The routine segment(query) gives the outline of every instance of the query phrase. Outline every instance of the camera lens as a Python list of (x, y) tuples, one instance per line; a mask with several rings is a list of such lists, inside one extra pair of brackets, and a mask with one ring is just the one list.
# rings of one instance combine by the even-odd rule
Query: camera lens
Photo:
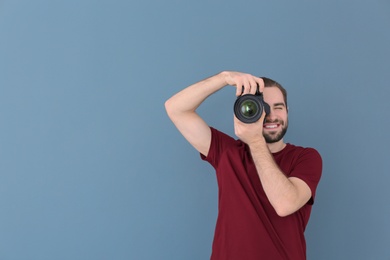
[(244, 117), (249, 118), (253, 117), (257, 112), (258, 111), (258, 107), (256, 103), (251, 100), (247, 100), (243, 102), (242, 103), (240, 108), (241, 112), (241, 113)]
[(263, 103), (261, 97), (258, 95), (254, 95), (249, 94), (238, 97), (234, 105), (234, 112), (237, 118), (241, 121), (245, 123), (253, 123), (259, 120), (263, 112)]

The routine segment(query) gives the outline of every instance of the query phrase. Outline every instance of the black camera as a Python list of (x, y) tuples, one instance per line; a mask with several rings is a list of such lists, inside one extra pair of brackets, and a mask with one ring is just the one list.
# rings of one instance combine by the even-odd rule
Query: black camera
[(255, 95), (251, 94), (247, 94), (239, 96), (236, 100), (234, 106), (234, 112), (236, 117), (242, 122), (247, 124), (257, 122), (261, 117), (264, 110), (267, 116), (270, 112), (270, 106), (264, 101), (262, 93), (261, 94), (258, 90)]

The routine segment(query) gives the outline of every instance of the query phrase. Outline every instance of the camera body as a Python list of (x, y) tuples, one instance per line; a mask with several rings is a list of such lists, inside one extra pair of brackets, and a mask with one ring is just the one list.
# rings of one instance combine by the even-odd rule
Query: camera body
[(251, 94), (247, 94), (239, 96), (236, 100), (234, 106), (234, 113), (237, 118), (244, 123), (248, 123), (246, 124), (257, 122), (261, 117), (264, 110), (267, 116), (270, 112), (270, 106), (264, 101), (262, 93), (261, 94), (258, 90), (255, 95)]

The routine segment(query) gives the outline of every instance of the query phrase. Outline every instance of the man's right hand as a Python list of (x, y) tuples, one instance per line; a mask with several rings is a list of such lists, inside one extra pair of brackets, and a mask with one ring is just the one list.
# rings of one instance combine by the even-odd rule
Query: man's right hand
[(232, 71), (225, 71), (221, 73), (224, 77), (224, 79), (227, 85), (235, 86), (236, 88), (236, 96), (238, 96), (248, 94), (255, 94), (257, 90), (258, 86), (260, 92), (263, 92), (264, 86), (264, 82), (262, 78), (257, 77), (250, 74)]

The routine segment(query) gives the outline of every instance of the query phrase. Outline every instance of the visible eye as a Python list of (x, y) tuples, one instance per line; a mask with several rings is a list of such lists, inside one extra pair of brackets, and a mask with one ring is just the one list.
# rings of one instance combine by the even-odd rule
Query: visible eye
[(283, 110), (285, 108), (281, 106), (278, 106), (273, 109), (279, 110)]

